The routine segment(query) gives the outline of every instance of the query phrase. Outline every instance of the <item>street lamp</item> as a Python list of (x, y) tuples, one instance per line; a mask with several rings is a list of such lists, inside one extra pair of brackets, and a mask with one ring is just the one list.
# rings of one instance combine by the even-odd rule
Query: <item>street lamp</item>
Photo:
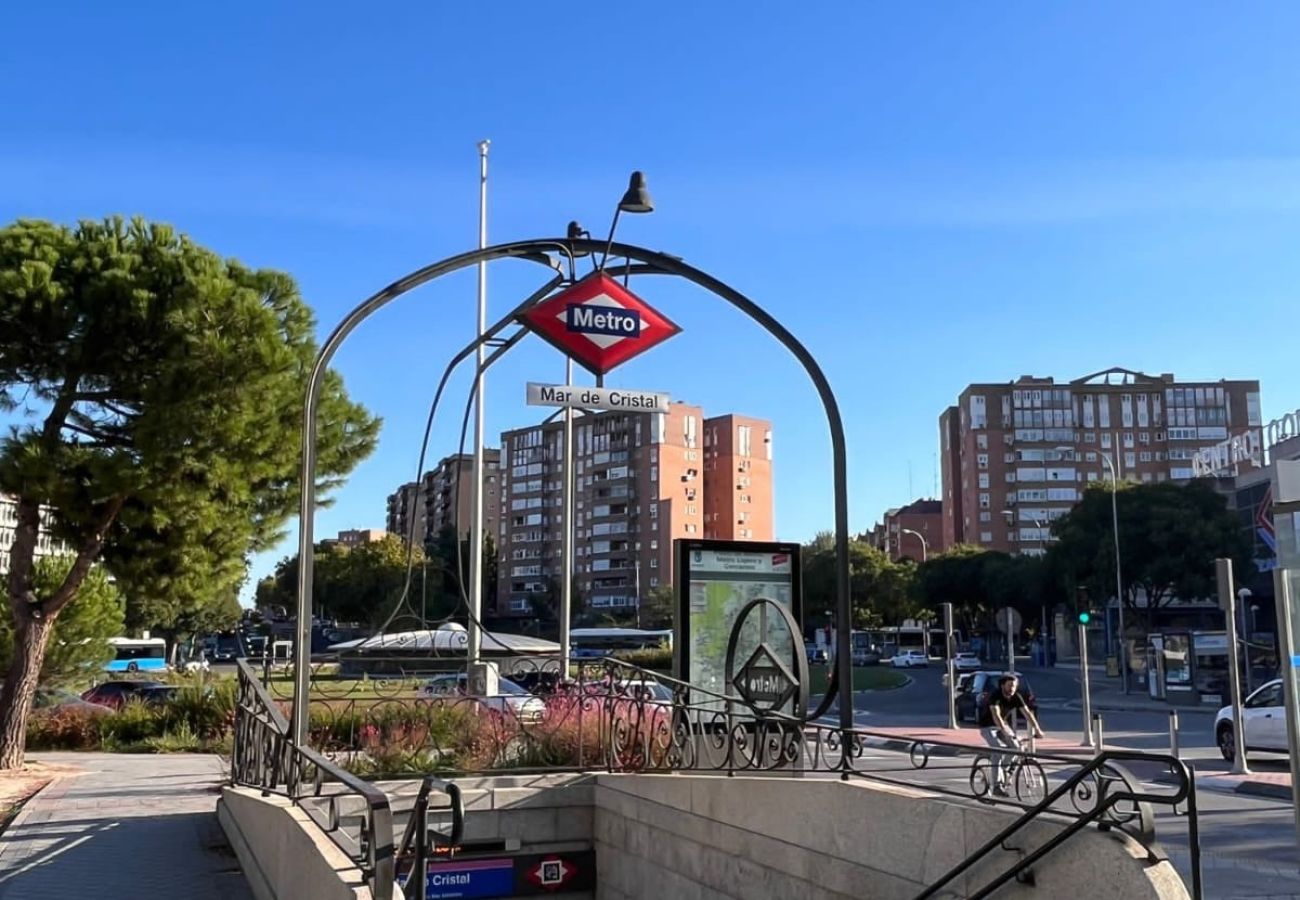
[(1118, 624), (1120, 643), (1120, 669), (1123, 682), (1123, 693), (1127, 695), (1130, 691), (1126, 641), (1125, 634), (1125, 609), (1122, 583), (1117, 505), (1117, 493), (1118, 487), (1116, 466), (1111, 454), (1102, 452), (1101, 457), (1105, 462), (1111, 474), (1111, 484), (1113, 532), (1115, 559), (1116, 591), (1118, 606)]
[(912, 529), (906, 528), (900, 528), (900, 535), (899, 544), (901, 548), (901, 534), (911, 534), (915, 536), (921, 541), (922, 547), (922, 563), (926, 562), (928, 557), (928, 544), (924, 536), (920, 533)]
[(1254, 594), (1249, 588), (1242, 587), (1237, 591), (1238, 607), (1241, 615), (1243, 659), (1246, 678), (1246, 689), (1248, 694), (1252, 688), (1250, 653), (1250, 641), (1253, 627), (1248, 628), (1247, 609), (1249, 605), (1246, 601)]

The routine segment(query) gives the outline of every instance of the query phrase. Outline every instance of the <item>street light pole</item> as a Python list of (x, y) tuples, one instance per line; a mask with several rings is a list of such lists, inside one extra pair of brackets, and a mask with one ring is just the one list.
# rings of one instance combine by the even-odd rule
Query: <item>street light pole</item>
[[(568, 680), (571, 654), (572, 590), (574, 559), (574, 486), (573, 408), (566, 405), (563, 418), (562, 509), (562, 554), (559, 620), (559, 635), (562, 665), (561, 679)], [(566, 386), (571, 387), (573, 383), (573, 362), (571, 357), (566, 357)]]
[[(487, 328), (486, 309), (486, 260), (478, 263), (477, 318), (477, 367), (475, 379), (475, 416), (472, 473), (471, 523), (469, 538), (470, 573), (469, 612), (467, 627), (467, 665), (470, 669), (471, 685), (474, 681), (472, 670), (480, 661), (483, 576), (484, 464), (484, 375), (485, 347), (482, 337)], [(478, 145), (480, 159), (479, 250), (487, 247), (487, 185), (489, 140), (482, 140)]]
[(1116, 583), (1116, 594), (1118, 606), (1118, 619), (1120, 670), (1123, 683), (1123, 693), (1127, 695), (1131, 692), (1127, 654), (1125, 620), (1125, 607), (1122, 583), (1119, 536), (1118, 527), (1117, 496), (1118, 484), (1116, 466), (1111, 454), (1103, 453), (1102, 458), (1110, 469), (1112, 488), (1112, 512)]
[(926, 562), (928, 558), (928, 543), (922, 534), (912, 529), (904, 528), (900, 528), (900, 534), (899, 545), (901, 549), (901, 534), (911, 534), (915, 536), (921, 541), (922, 547), (922, 562)]

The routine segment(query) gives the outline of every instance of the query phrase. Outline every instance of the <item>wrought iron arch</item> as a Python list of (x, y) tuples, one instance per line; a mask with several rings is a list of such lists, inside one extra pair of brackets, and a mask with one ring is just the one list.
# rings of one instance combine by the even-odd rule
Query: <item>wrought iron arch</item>
[(293, 740), (300, 746), (307, 745), (312, 591), (313, 586), (316, 449), (316, 421), (320, 392), (329, 364), (340, 345), (365, 319), (404, 294), (439, 277), (470, 266), (505, 258), (524, 259), (555, 269), (558, 261), (547, 254), (558, 253), (567, 258), (571, 272), (577, 256), (599, 253), (643, 264), (635, 270), (678, 276), (709, 291), (750, 317), (781, 343), (804, 367), (822, 402), (831, 436), (836, 562), (836, 680), (841, 695), (839, 724), (846, 733), (854, 727), (852, 692), (842, 686), (852, 684), (850, 583), (846, 445), (841, 414), (828, 380), (812, 354), (779, 321), (739, 291), (677, 257), (633, 245), (582, 238), (550, 238), (504, 243), (452, 256), (423, 267), (390, 284), (355, 307), (332, 331), (319, 351), (307, 385), (303, 415), (299, 521), (299, 555), (294, 699), (292, 725)]

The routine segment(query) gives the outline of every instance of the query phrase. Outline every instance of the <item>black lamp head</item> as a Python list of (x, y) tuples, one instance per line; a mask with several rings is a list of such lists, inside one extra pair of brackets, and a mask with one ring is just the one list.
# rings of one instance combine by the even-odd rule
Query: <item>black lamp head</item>
[[(571, 241), (575, 241), (585, 237), (590, 239), (590, 233), (585, 229), (576, 221), (570, 221), (567, 227), (567, 239)], [(573, 250), (573, 257), (580, 258), (589, 255), (589, 251), (576, 249)]]
[(617, 206), (621, 211), (631, 213), (648, 213), (653, 211), (654, 207), (653, 202), (648, 191), (644, 174), (638, 170), (631, 174), (628, 188)]

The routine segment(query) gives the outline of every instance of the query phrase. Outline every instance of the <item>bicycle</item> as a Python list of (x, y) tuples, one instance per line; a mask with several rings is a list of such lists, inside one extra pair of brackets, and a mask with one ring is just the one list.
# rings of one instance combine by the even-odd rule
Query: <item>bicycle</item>
[[(1047, 780), (1045, 771), (1041, 764), (1024, 752), (1024, 742), (1017, 736), (1015, 750), (1008, 748), (1003, 756), (1011, 756), (1011, 762), (1005, 765), (1006, 783), (1013, 788), (1016, 799), (1025, 804), (1036, 805), (1047, 797)], [(991, 792), (996, 781), (992, 769), (992, 753), (982, 753), (973, 760), (969, 781), (973, 795), (977, 798), (984, 798)]]

